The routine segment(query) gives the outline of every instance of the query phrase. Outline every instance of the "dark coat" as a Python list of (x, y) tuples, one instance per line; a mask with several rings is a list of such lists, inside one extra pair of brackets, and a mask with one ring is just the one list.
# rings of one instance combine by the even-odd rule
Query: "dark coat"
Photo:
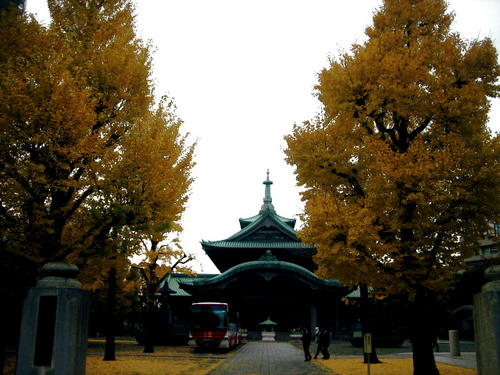
[(327, 348), (330, 342), (330, 335), (329, 331), (325, 329), (325, 330), (320, 331), (319, 335), (318, 342), (320, 345), (324, 345)]
[(302, 335), (301, 340), (304, 346), (305, 345), (309, 346), (312, 340), (312, 336), (310, 331), (308, 330), (304, 330)]

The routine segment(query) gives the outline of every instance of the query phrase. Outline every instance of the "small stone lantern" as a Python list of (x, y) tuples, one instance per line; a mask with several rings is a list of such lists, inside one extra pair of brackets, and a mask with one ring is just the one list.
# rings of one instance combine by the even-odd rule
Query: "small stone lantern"
[(269, 319), (271, 318), (269, 316), (268, 319), (258, 324), (263, 327), (262, 336), (262, 341), (275, 341), (275, 336), (274, 327), (278, 324)]

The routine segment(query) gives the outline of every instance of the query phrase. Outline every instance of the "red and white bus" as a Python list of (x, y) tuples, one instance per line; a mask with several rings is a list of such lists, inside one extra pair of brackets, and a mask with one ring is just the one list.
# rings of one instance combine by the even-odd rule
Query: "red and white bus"
[(193, 303), (191, 307), (190, 336), (195, 342), (197, 346), (209, 348), (222, 348), (229, 349), (239, 344), (241, 340), (241, 335), (239, 331), (238, 313), (226, 303), (214, 302), (204, 302), (200, 303)]

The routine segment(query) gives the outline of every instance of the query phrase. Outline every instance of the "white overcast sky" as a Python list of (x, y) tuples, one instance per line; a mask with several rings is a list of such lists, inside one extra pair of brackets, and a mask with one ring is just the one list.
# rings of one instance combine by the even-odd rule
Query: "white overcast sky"
[[(139, 36), (155, 45), (153, 74), (157, 95), (167, 94), (175, 99), (180, 117), (185, 121), (184, 130), (198, 140), (194, 183), (188, 207), (183, 218), (184, 231), (181, 238), (185, 250), (196, 255), (195, 270), (199, 272), (219, 272), (201, 248), (200, 241), (225, 239), (239, 230), (238, 218), (258, 214), (264, 194), (263, 182), (268, 168), (271, 176), (273, 204), (281, 216), (296, 217), (303, 208), (292, 167), (285, 163), (283, 150), (285, 146), (283, 137), (291, 132), (293, 124), (312, 118), (320, 105), (312, 94), (318, 72), (328, 64), (328, 56), (335, 57), (339, 51), (348, 50), (352, 43), (365, 41), (364, 30), (371, 23), (373, 11), (382, 4), (381, 0), (157, 0), (136, 0), (137, 30)], [(449, 0), (449, 8), (457, 14), (453, 27), (465, 39), (491, 37), (500, 52), (500, 0)], [(27, 10), (43, 21), (48, 19), (46, 0), (27, 0)], [(496, 131), (500, 130), (500, 99), (495, 99), (490, 116), (490, 127)]]

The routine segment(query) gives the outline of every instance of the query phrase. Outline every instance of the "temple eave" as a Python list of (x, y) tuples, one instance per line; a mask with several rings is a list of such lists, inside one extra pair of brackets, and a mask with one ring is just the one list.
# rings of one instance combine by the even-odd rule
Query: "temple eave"
[(268, 272), (272, 271), (281, 273), (286, 272), (299, 278), (313, 287), (338, 292), (347, 288), (341, 286), (338, 280), (324, 280), (320, 279), (310, 271), (296, 264), (282, 261), (265, 261), (259, 260), (239, 264), (234, 266), (220, 274), (208, 279), (187, 279), (178, 283), (184, 288), (190, 290), (194, 288), (207, 287), (215, 287), (229, 280), (233, 280), (236, 275), (241, 275), (245, 273), (262, 272)]
[(305, 245), (299, 241), (281, 242), (249, 242), (227, 241), (203, 241), (201, 242), (203, 249), (209, 248), (222, 249), (234, 249), (238, 248), (243, 249), (286, 249), (291, 248), (309, 250), (316, 250), (315, 246), (309, 246)]

